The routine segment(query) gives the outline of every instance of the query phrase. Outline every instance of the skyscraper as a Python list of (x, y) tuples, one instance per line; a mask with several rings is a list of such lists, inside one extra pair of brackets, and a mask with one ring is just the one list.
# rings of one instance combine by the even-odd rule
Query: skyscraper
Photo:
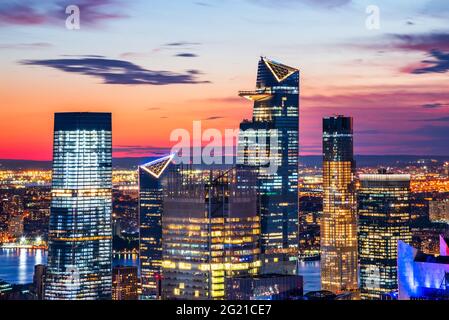
[(112, 197), (112, 134), (110, 113), (55, 113), (54, 130), (52, 196), (49, 229), (49, 241), (48, 264), (45, 293), (45, 299), (75, 300), (94, 299), (110, 299), (112, 279), (112, 232), (111, 227)]
[(140, 237), (139, 252), (140, 250), (141, 280), (142, 292), (141, 299), (146, 300), (156, 299), (160, 298), (160, 289), (162, 254), (162, 223), (163, 201), (163, 174), (173, 159), (173, 154), (150, 162), (139, 167), (139, 215)]
[(352, 117), (334, 116), (323, 119), (323, 214), (320, 227), (321, 247), (321, 282), (322, 290), (327, 290), (336, 293), (358, 289), (357, 272), (357, 226), (354, 175), (355, 177), (355, 163), (353, 153), (353, 132)]
[(383, 294), (391, 292), (397, 289), (397, 247), (400, 240), (406, 243), (411, 243), (410, 218), (410, 175), (398, 174), (364, 174), (360, 175), (360, 187), (358, 191), (358, 243), (361, 299), (381, 299)]
[(236, 276), (257, 275), (260, 268), (260, 250), (259, 245), (260, 223), (257, 209), (255, 183), (256, 178), (252, 170), (235, 168), (229, 169), (197, 169), (191, 166), (176, 166), (167, 173), (167, 189), (164, 195), (163, 232), (163, 267), (162, 290), (163, 299), (212, 300), (225, 298), (225, 279)]
[(246, 120), (241, 123), (238, 147), (238, 163), (258, 167), (258, 190), (260, 198), (261, 233), (261, 248), (263, 256), (263, 273), (275, 272), (294, 273), (298, 250), (298, 182), (299, 118), (299, 70), (262, 57), (259, 62), (256, 86), (256, 91), (242, 91), (239, 95), (254, 102), (253, 116), (251, 121)]
[(138, 300), (138, 272), (136, 266), (118, 266), (113, 268), (112, 293), (112, 300)]

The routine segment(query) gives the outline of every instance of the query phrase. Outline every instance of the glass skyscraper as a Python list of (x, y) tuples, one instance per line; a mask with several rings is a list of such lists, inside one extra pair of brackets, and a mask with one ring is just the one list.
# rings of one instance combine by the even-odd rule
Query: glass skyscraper
[(148, 300), (159, 299), (161, 295), (160, 289), (162, 257), (162, 224), (163, 202), (163, 174), (173, 159), (173, 154), (150, 162), (139, 167), (139, 217), (140, 239), (139, 249), (140, 255), (141, 289), (142, 287), (141, 300)]
[(320, 227), (321, 247), (321, 285), (323, 290), (327, 290), (338, 294), (347, 291), (358, 290), (357, 269), (357, 225), (355, 191), (355, 163), (353, 153), (353, 128), (352, 117), (334, 116), (323, 119), (323, 214)]
[(398, 174), (364, 174), (360, 175), (360, 187), (358, 191), (358, 240), (361, 299), (380, 299), (383, 294), (391, 292), (398, 288), (397, 277), (397, 256), (398, 240), (407, 243), (411, 243), (410, 216), (410, 175)]
[(258, 191), (260, 198), (261, 234), (261, 248), (263, 256), (263, 273), (294, 273), (298, 250), (298, 177), (299, 127), (299, 70), (262, 57), (259, 62), (256, 86), (256, 90), (239, 92), (241, 96), (254, 102), (253, 115), (252, 120), (246, 120), (241, 123), (238, 147), (238, 163), (258, 167)]
[(78, 300), (111, 299), (112, 273), (112, 235), (111, 224), (112, 202), (112, 134), (110, 113), (56, 113), (54, 127), (52, 195), (49, 229), (49, 241), (48, 266), (46, 279), (45, 298), (52, 300)]
[(167, 189), (164, 194), (163, 233), (162, 243), (163, 249), (163, 267), (162, 290), (163, 299), (204, 300), (224, 299), (226, 297), (225, 280), (237, 276), (258, 275), (260, 267), (259, 252), (260, 221), (257, 211), (257, 195), (255, 187), (256, 178), (254, 171), (240, 168), (224, 169), (197, 169), (192, 166), (173, 166), (167, 173)]

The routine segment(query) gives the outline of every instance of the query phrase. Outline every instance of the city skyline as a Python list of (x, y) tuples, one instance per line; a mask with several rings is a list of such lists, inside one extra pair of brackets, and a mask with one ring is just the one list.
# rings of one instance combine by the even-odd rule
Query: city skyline
[[(164, 301), (221, 300), (229, 314), (242, 314), (229, 309), (240, 306), (248, 316), (254, 308), (271, 305), (236, 304), (226, 307), (229, 300), (267, 301), (348, 300), (449, 300), (449, 77), (449, 30), (447, 23), (449, 4), (446, 0), (423, 0), (419, 3), (360, 0), (186, 0), (161, 1), (89, 0), (51, 0), (37, 3), (31, 0), (4, 0), (0, 5), (0, 52), (2, 113), (0, 155), (0, 300), (141, 300)], [(184, 303), (180, 314), (189, 314)], [(205, 306), (197, 310), (216, 312)]]
[[(50, 1), (45, 4), (33, 4), (27, 0), (21, 7), (9, 0), (0, 5), (1, 65), (4, 72), (0, 94), (5, 109), (0, 133), (9, 137), (0, 147), (0, 159), (51, 160), (51, 129), (52, 113), (59, 111), (109, 111), (114, 113), (114, 157), (168, 154), (170, 132), (177, 128), (191, 129), (193, 120), (201, 120), (205, 128), (237, 128), (242, 118), (251, 118), (251, 104), (238, 98), (237, 91), (253, 81), (254, 58), (261, 55), (299, 67), (304, 80), (302, 84), (300, 125), (301, 145), (300, 154), (320, 154), (320, 121), (323, 116), (334, 113), (350, 115), (356, 119), (355, 154), (392, 154), (449, 155), (446, 113), (449, 107), (448, 81), (446, 75), (448, 34), (444, 13), (449, 12), (448, 4), (431, 0), (413, 4), (406, 1), (391, 3), (380, 1), (380, 30), (370, 30), (365, 27), (367, 1), (322, 1), (318, 4), (308, 1), (283, 1), (279, 7), (268, 1), (244, 1), (237, 6), (235, 1), (187, 2), (165, 3), (156, 1), (150, 10), (143, 2), (103, 1), (90, 4), (80, 0), (81, 30), (69, 30), (65, 28), (64, 2)], [(213, 21), (203, 33), (203, 21)], [(175, 22), (185, 28), (170, 29)], [(186, 14), (179, 14), (172, 10), (175, 6)], [(147, 123), (153, 123), (151, 133), (147, 129)], [(247, 35), (254, 40), (246, 43)]]

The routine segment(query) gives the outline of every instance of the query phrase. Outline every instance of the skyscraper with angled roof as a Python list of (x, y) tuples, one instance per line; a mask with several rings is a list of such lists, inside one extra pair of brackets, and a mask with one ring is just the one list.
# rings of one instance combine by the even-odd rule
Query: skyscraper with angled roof
[(256, 89), (252, 91), (241, 91), (239, 95), (254, 102), (252, 119), (243, 121), (240, 126), (240, 131), (238, 147), (238, 163), (258, 167), (258, 187), (261, 222), (261, 243), (263, 267), (262, 272), (267, 273), (273, 272), (294, 273), (298, 247), (298, 163), (299, 141), (299, 70), (271, 60), (261, 56), (258, 66)]
[(140, 253), (141, 281), (142, 290), (141, 299), (146, 300), (152, 300), (160, 298), (161, 265), (162, 261), (162, 223), (163, 201), (163, 174), (172, 161), (175, 155), (170, 155), (155, 160), (140, 166), (138, 170), (139, 182), (139, 218), (140, 238), (139, 249)]

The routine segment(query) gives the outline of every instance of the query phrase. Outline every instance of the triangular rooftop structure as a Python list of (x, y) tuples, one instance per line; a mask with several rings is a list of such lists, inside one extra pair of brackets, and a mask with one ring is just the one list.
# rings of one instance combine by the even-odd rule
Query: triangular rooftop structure
[(282, 64), (276, 62), (263, 57), (262, 59), (266, 65), (275, 77), (278, 82), (281, 82), (286, 79), (299, 70)]
[(145, 164), (139, 167), (141, 168), (153, 176), (158, 179), (162, 174), (167, 167), (172, 161), (175, 155), (176, 154), (171, 154), (171, 155), (160, 158)]

